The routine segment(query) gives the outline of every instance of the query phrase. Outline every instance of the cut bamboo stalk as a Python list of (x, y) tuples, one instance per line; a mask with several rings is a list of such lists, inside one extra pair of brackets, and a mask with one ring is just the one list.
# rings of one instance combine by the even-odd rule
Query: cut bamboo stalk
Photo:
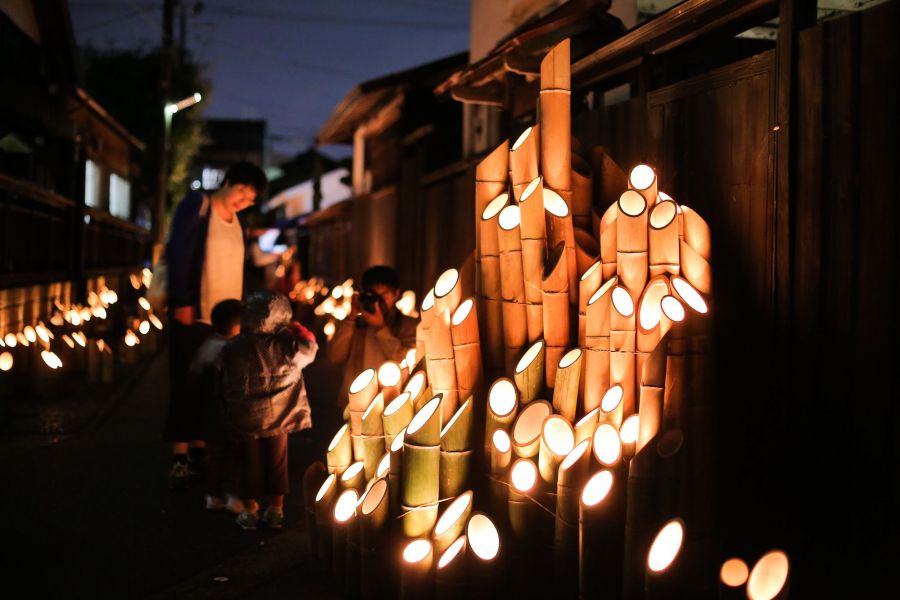
[(520, 393), (520, 400), (523, 404), (527, 404), (539, 397), (543, 393), (544, 383), (544, 360), (544, 343), (542, 339), (531, 345), (522, 355), (515, 368), (514, 379), (516, 386)]
[(618, 258), (617, 255), (617, 225), (618, 203), (614, 199), (603, 214), (597, 225), (597, 231), (595, 232), (600, 244), (600, 251), (602, 266), (602, 276), (603, 280), (608, 280), (616, 274)]
[(455, 359), (456, 377), (460, 398), (465, 399), (473, 394), (481, 392), (483, 383), (483, 370), (478, 316), (475, 307), (474, 298), (469, 298), (462, 302), (454, 313), (451, 320), (451, 334)]
[(644, 597), (650, 600), (661, 598), (679, 597), (684, 591), (684, 582), (680, 579), (685, 574), (683, 569), (679, 568), (684, 561), (678, 561), (682, 549), (685, 535), (684, 522), (679, 518), (669, 520), (663, 525), (652, 542), (647, 557), (645, 568), (645, 576)]
[(410, 402), (414, 412), (421, 408), (421, 404), (431, 398), (430, 392), (428, 390), (426, 373), (422, 371), (417, 371), (411, 376), (404, 389), (405, 392), (409, 392), (410, 396)]
[(309, 549), (311, 553), (316, 553), (318, 546), (318, 538), (319, 532), (316, 523), (316, 497), (322, 485), (328, 477), (325, 466), (319, 461), (313, 461), (304, 472), (303, 485), (304, 514), (308, 535), (308, 539)]
[(383, 428), (385, 436), (385, 446), (390, 448), (394, 438), (398, 434), (408, 425), (414, 414), (414, 410), (411, 400), (411, 395), (408, 391), (402, 393), (384, 408), (382, 419), (383, 419)]
[(359, 460), (346, 469), (340, 478), (340, 484), (342, 489), (353, 489), (359, 491), (364, 489), (366, 481), (364, 470), (364, 462)]
[(440, 436), (440, 445), (443, 450), (450, 452), (458, 452), (472, 449), (473, 425), (474, 420), (473, 413), (473, 400), (470, 396), (460, 407), (443, 429)]
[(403, 449), (405, 438), (405, 427), (401, 432), (396, 435), (389, 448), (390, 459), (388, 479), (390, 490), (390, 514), (395, 517), (399, 515), (401, 511), (400, 492), (400, 480), (402, 471), (403, 455)]
[[(569, 289), (573, 290), (577, 289), (578, 276), (575, 237), (570, 208), (562, 195), (546, 186), (543, 191), (544, 205), (546, 209), (548, 222), (548, 246), (552, 247), (561, 242), (564, 242), (565, 263)], [(577, 298), (573, 296), (569, 298), (570, 304), (577, 305)]]
[(367, 491), (360, 503), (360, 542), (363, 549), (373, 549), (384, 546), (383, 539), (386, 534), (385, 527), (389, 514), (389, 490), (388, 481), (382, 478), (375, 481), (371, 488)]
[(480, 226), (481, 254), (481, 291), (484, 309), (480, 323), (485, 332), (485, 361), (490, 367), (499, 368), (503, 367), (504, 330), (502, 309), (501, 272), (499, 252), (498, 215), (508, 202), (508, 194), (502, 193), (489, 203), (481, 215)]
[(683, 224), (683, 240), (689, 246), (698, 254), (708, 262), (711, 255), (711, 235), (709, 226), (703, 218), (694, 210), (686, 206), (681, 206), (681, 217)]
[(747, 582), (747, 597), (751, 600), (787, 600), (789, 587), (790, 564), (786, 553), (780, 550), (772, 550), (759, 559), (750, 572)]
[(524, 130), (511, 147), (509, 160), (510, 164), (510, 173), (513, 192), (515, 200), (518, 201), (527, 185), (539, 174), (538, 156), (539, 144), (539, 133), (537, 125)]
[(698, 253), (690, 246), (686, 242), (682, 241), (680, 245), (680, 253), (681, 273), (686, 280), (695, 288), (700, 292), (704, 294), (709, 294), (711, 290), (711, 268), (709, 262)]
[(584, 271), (580, 278), (578, 291), (579, 307), (579, 312), (578, 343), (581, 348), (585, 346), (587, 307), (588, 301), (599, 288), (602, 282), (602, 262), (596, 261)]
[(558, 364), (553, 396), (553, 409), (560, 414), (569, 422), (574, 422), (577, 411), (578, 397), (583, 358), (583, 351), (579, 348), (574, 348), (563, 355)]
[(644, 290), (637, 305), (636, 334), (635, 372), (639, 382), (643, 370), (643, 366), (649, 355), (657, 346), (661, 338), (662, 330), (661, 324), (662, 318), (662, 299), (670, 293), (668, 275), (658, 275), (650, 280)]
[(580, 496), (579, 509), (579, 598), (588, 598), (609, 597), (618, 599), (621, 595), (621, 576), (620, 563), (623, 544), (622, 540), (623, 492), (625, 482), (621, 480), (621, 470), (617, 473), (609, 470), (602, 470), (592, 476), (585, 485)]
[(406, 442), (422, 446), (437, 446), (440, 444), (441, 432), (441, 411), (438, 410), (442, 402), (441, 395), (437, 395), (430, 400), (418, 411), (410, 422), (406, 430)]
[(457, 496), (443, 511), (437, 521), (432, 536), (434, 546), (438, 553), (442, 553), (464, 532), (473, 504), (473, 491), (465, 491)]
[(721, 600), (743, 600), (747, 598), (746, 584), (749, 576), (749, 569), (745, 561), (739, 558), (731, 558), (723, 562), (720, 570), (719, 577), (718, 598)]
[(325, 571), (330, 572), (333, 554), (332, 549), (332, 523), (334, 511), (334, 505), (338, 490), (337, 477), (333, 473), (328, 476), (320, 487), (315, 498), (315, 509), (316, 527), (318, 534), (317, 556), (322, 567)]
[(543, 197), (542, 179), (537, 176), (523, 191), (520, 201), (520, 240), (522, 251), (522, 259), (526, 312), (526, 322), (529, 342), (540, 339), (543, 333), (541, 282), (544, 269), (544, 260), (547, 249)]
[(569, 335), (569, 316), (568, 285), (566, 267), (564, 260), (564, 245), (561, 241), (552, 250), (549, 257), (542, 284), (544, 303), (543, 317), (544, 321), (544, 351), (547, 355), (544, 360), (545, 368), (545, 379), (547, 387), (551, 388), (555, 386), (556, 370), (560, 359), (570, 342)]
[(622, 448), (620, 439), (617, 428), (609, 423), (601, 423), (594, 433), (592, 445), (594, 455), (597, 460), (603, 467), (608, 468), (616, 467), (622, 460)]
[(571, 175), (572, 168), (571, 123), (570, 43), (569, 39), (565, 39), (550, 50), (541, 62), (540, 93), (539, 97), (541, 130), (540, 142), (541, 156), (540, 154), (541, 169), (550, 184), (557, 189), (572, 190)]
[(537, 490), (538, 471), (533, 462), (527, 458), (520, 458), (514, 462), (510, 472), (510, 484), (508, 499), (508, 512), (510, 529), (516, 541), (521, 544), (533, 547), (534, 540), (528, 540), (529, 533), (533, 535), (537, 520), (536, 516), (537, 505), (529, 498)]
[(633, 168), (629, 175), (629, 189), (634, 190), (641, 194), (644, 198), (649, 207), (657, 203), (657, 176), (655, 170), (651, 167), (645, 164), (639, 164)]
[(379, 463), (385, 452), (385, 441), (382, 418), (383, 404), (381, 393), (373, 401), (363, 416), (362, 435), (358, 437), (358, 443), (362, 453), (358, 460), (362, 460), (364, 467), (363, 471), (366, 480), (370, 480), (374, 477)]
[(594, 174), (594, 196), (598, 201), (598, 205), (602, 207), (614, 204), (622, 190), (627, 189), (628, 181), (627, 175), (619, 165), (613, 160), (602, 146), (597, 146), (592, 149), (591, 158), (592, 169)]
[(326, 457), (327, 467), (329, 473), (335, 473), (340, 476), (352, 462), (352, 449), (350, 436), (349, 425), (345, 423), (337, 432), (329, 444)]
[(658, 203), (650, 210), (649, 221), (648, 241), (649, 251), (649, 268), (651, 277), (666, 273), (677, 275), (680, 269), (678, 223), (678, 211), (675, 202), (667, 200)]
[(469, 591), (475, 586), (469, 581), (467, 576), (468, 568), (466, 551), (467, 545), (467, 537), (463, 535), (455, 539), (443, 553), (439, 553), (435, 576), (435, 600), (451, 600), (461, 596), (470, 597)]
[[(355, 378), (349, 387), (348, 404), (351, 411), (363, 412), (367, 408), (378, 392), (378, 383), (375, 369), (366, 369)], [(353, 433), (359, 433), (358, 431), (352, 430)]]
[(430, 326), (435, 313), (434, 308), (434, 292), (433, 288), (428, 291), (423, 299), (420, 309), (420, 326), (421, 324), (426, 331)]
[(400, 525), (403, 535), (409, 538), (413, 538), (421, 536), (429, 535), (432, 530), (437, 519), (438, 508), (436, 504), (422, 505), (424, 506), (413, 507), (401, 505)]
[(683, 321), (686, 315), (685, 308), (681, 301), (671, 295), (666, 295), (660, 302), (661, 313), (660, 326), (660, 335), (664, 337), (670, 329), (677, 324)]
[(344, 581), (347, 573), (347, 540), (350, 523), (356, 518), (356, 509), (359, 498), (357, 490), (353, 489), (346, 489), (340, 495), (334, 505), (332, 524), (332, 574), (340, 581)]
[(569, 453), (560, 465), (558, 472), (556, 494), (556, 510), (554, 532), (554, 578), (561, 597), (572, 597), (577, 594), (578, 578), (578, 532), (579, 498), (582, 488), (587, 477), (591, 456), (589, 451), (590, 441), (585, 439)]
[(677, 297), (696, 312), (705, 315), (708, 311), (708, 304), (696, 287), (692, 285), (689, 281), (680, 277), (673, 277), (671, 280), (672, 287), (677, 294)]
[(458, 495), (469, 486), (471, 466), (473, 452), (469, 450), (459, 451), (446, 451), (441, 449), (440, 453), (439, 492), (439, 498), (451, 498)]
[(429, 446), (419, 446), (409, 442), (410, 435), (408, 433), (404, 442), (403, 463), (401, 474), (401, 500), (405, 506), (414, 507), (437, 504), (439, 498), (439, 484), (440, 450), (439, 445)]
[(486, 515), (477, 511), (470, 517), (466, 526), (466, 535), (470, 547), (473, 553), (479, 560), (489, 564), (494, 562), (498, 557), (500, 550), (500, 538), (497, 528), (491, 519)]
[(545, 216), (543, 177), (535, 176), (524, 188), (518, 201), (520, 210), (520, 235), (522, 240), (529, 239), (535, 240), (546, 239), (547, 235)]
[[(472, 600), (491, 600), (502, 596), (503, 584), (503, 569), (498, 567), (498, 558), (501, 550), (500, 537), (497, 528), (488, 516), (482, 513), (475, 513), (468, 520), (465, 537), (467, 548), (464, 577), (468, 585), (465, 598)], [(459, 598), (458, 594), (452, 598)]]
[(592, 224), (593, 184), (591, 167), (582, 157), (572, 154), (572, 207), (573, 223), (576, 229), (582, 229), (586, 231), (590, 231)]
[(368, 436), (383, 435), (384, 431), (383, 424), (384, 400), (380, 392), (372, 401), (363, 414), (362, 419), (361, 434)]
[(431, 542), (426, 539), (417, 539), (408, 543), (403, 551), (401, 566), (401, 578), (400, 599), (405, 600), (430, 600), (433, 595), (433, 572), (434, 554)]
[(592, 440), (593, 435), (599, 423), (598, 419), (600, 411), (600, 407), (598, 406), (585, 414), (574, 426), (575, 432), (575, 439), (577, 445), (586, 440)]
[(527, 341), (527, 309), (526, 304), (513, 301), (503, 300), (501, 305), (504, 328), (504, 372), (509, 372), (514, 369), (517, 358)]
[(586, 308), (585, 341), (584, 388), (583, 402), (584, 406), (584, 412), (589, 412), (599, 407), (603, 396), (610, 385), (609, 373), (610, 369), (610, 325), (612, 292), (618, 281), (615, 276), (604, 283), (589, 299)]
[(636, 404), (635, 354), (636, 350), (636, 341), (635, 296), (627, 289), (621, 286), (613, 288), (611, 300), (612, 308), (610, 315), (610, 385), (618, 384), (622, 386), (623, 392), (623, 413), (635, 412)]
[(613, 384), (606, 392), (601, 400), (598, 416), (598, 425), (606, 423), (611, 425), (618, 430), (623, 420), (623, 406), (624, 388), (619, 384)]
[[(476, 275), (483, 278), (483, 257), (492, 252), (485, 252), (485, 244), (490, 248), (491, 240), (485, 240), (485, 230), (480, 227), (482, 213), (491, 201), (506, 190), (508, 184), (509, 162), (509, 142), (505, 140), (476, 165), (475, 172), (475, 188), (476, 242), (477, 256), (481, 259), (475, 267), (481, 267)], [(493, 242), (496, 246), (496, 236), (494, 232)], [(480, 292), (484, 295), (484, 287)]]
[(388, 404), (400, 394), (403, 382), (403, 370), (396, 361), (387, 361), (378, 368), (378, 380), (383, 398), (383, 404)]
[(639, 414), (632, 414), (625, 418), (619, 430), (619, 435), (622, 447), (623, 458), (629, 462), (636, 452), (636, 445), (639, 432)]
[(642, 195), (633, 190), (628, 190), (621, 195), (617, 204), (616, 230), (617, 270), (618, 277), (622, 284), (630, 290), (642, 290), (647, 279), (648, 267), (648, 203)]
[(528, 458), (538, 455), (543, 422), (552, 412), (552, 408), (548, 402), (541, 400), (530, 403), (524, 407), (515, 420), (512, 430), (513, 453), (519, 457)]
[(493, 383), (488, 392), (488, 407), (486, 420), (485, 441), (486, 456), (490, 456), (490, 442), (496, 430), (509, 431), (515, 419), (519, 402), (519, 394), (512, 380), (508, 378), (500, 378)]
[(574, 232), (576, 259), (577, 274), (580, 280), (583, 275), (600, 257), (599, 243), (589, 231), (575, 228)]
[(500, 267), (501, 273), (501, 290), (503, 302), (503, 318), (507, 364), (510, 354), (518, 351), (524, 344), (527, 337), (527, 314), (525, 306), (525, 294), (521, 239), (519, 233), (520, 209), (516, 204), (503, 208), (498, 218), (499, 226)]
[[(483, 355), (486, 367), (492, 370), (498, 370), (504, 368), (505, 346), (504, 332), (505, 324), (504, 320), (503, 301), (488, 298), (484, 298), (482, 303), (484, 328)], [(522, 319), (527, 321), (527, 316), (523, 314)], [(515, 348), (520, 348), (524, 342)]]
[(493, 273), (486, 273), (484, 263), (486, 258), (499, 258), (498, 215), (508, 203), (508, 194), (503, 192), (490, 201), (480, 214), (479, 228), (481, 244), (482, 278), (482, 295), (492, 298), (499, 298), (500, 281), (499, 275), (495, 278)]
[(511, 462), (512, 453), (511, 448), (511, 440), (508, 433), (502, 429), (498, 429), (493, 432), (490, 458), (491, 474), (496, 476), (503, 475)]
[(452, 314), (458, 306), (462, 298), (462, 289), (459, 270), (452, 268), (443, 272), (439, 277), (434, 287), (435, 299), (435, 307), (437, 315), (447, 311)]
[(635, 451), (639, 452), (653, 438), (658, 434), (662, 422), (663, 412), (668, 351), (668, 333), (660, 341), (645, 363), (641, 376), (641, 387), (639, 409), (639, 430)]
[(431, 364), (431, 372), (428, 378), (434, 394), (441, 394), (443, 398), (442, 410), (445, 420), (450, 418), (458, 405), (458, 383), (456, 377), (456, 368), (450, 329), (451, 314), (447, 309), (434, 316), (429, 332), (427, 348), (427, 356)]
[(574, 431), (570, 423), (564, 417), (557, 415), (550, 415), (543, 422), (539, 448), (539, 469), (542, 479), (553, 487), (557, 484), (557, 471), (560, 464), (574, 448)]

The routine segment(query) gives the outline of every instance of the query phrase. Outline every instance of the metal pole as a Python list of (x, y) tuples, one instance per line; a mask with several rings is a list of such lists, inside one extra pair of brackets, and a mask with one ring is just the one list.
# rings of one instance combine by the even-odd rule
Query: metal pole
[(163, 19), (162, 36), (160, 52), (160, 97), (159, 116), (161, 120), (161, 142), (159, 148), (159, 166), (157, 188), (157, 203), (153, 222), (155, 244), (164, 244), (166, 233), (165, 222), (168, 204), (167, 199), (167, 187), (168, 181), (171, 121), (171, 115), (165, 108), (171, 92), (174, 16), (176, 0), (163, 0)]

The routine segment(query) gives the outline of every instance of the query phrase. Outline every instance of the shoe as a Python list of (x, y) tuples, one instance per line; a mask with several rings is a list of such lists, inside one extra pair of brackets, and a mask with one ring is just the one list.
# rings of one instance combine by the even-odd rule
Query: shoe
[(225, 509), (227, 505), (225, 500), (217, 496), (207, 495), (206, 498), (206, 510), (217, 511)]
[(257, 511), (252, 513), (245, 510), (238, 515), (235, 522), (245, 531), (253, 531), (257, 529), (259, 519)]
[(236, 515), (241, 514), (244, 510), (244, 504), (242, 500), (236, 496), (232, 495), (227, 495), (227, 502), (225, 508), (232, 513)]
[(175, 462), (172, 467), (169, 473), (169, 483), (170, 489), (181, 490), (188, 489), (190, 486), (190, 470), (187, 464), (179, 462)]
[(273, 506), (269, 506), (265, 511), (262, 518), (263, 522), (270, 528), (275, 529), (280, 529), (283, 527), (284, 517), (283, 509), (278, 509)]

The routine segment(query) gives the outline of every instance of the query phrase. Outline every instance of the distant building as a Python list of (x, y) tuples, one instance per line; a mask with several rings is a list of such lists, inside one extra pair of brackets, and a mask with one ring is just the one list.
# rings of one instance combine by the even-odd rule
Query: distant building
[(219, 186), (228, 167), (239, 161), (247, 161), (263, 167), (267, 167), (268, 157), (266, 145), (267, 125), (266, 120), (214, 119), (205, 119), (204, 124), (204, 135), (206, 140), (194, 158), (190, 173), (193, 189), (214, 189)]
[(349, 161), (337, 161), (319, 152), (315, 148), (311, 148), (279, 166), (282, 176), (270, 181), (269, 198), (265, 209), (278, 211), (283, 218), (290, 220), (315, 210), (321, 210), (351, 197), (352, 191), (350, 184), (350, 168)]

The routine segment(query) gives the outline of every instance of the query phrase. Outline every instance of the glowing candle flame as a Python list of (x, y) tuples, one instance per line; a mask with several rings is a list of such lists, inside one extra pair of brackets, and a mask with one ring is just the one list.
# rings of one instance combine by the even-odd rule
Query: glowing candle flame
[(163, 330), (163, 323), (156, 315), (151, 313), (148, 318), (152, 325), (159, 330)]
[(13, 355), (9, 352), (3, 352), (0, 356), (0, 371), (9, 371), (13, 366), (14, 362)]
[(150, 302), (148, 301), (146, 297), (140, 297), (138, 300), (138, 304), (145, 310), (150, 310), (151, 308)]
[(24, 328), (23, 333), (28, 342), (33, 343), (37, 340), (37, 336), (36, 331), (33, 327), (29, 325)]
[(144, 335), (146, 335), (150, 330), (150, 326), (151, 328), (149, 321), (144, 320), (140, 323), (139, 328), (139, 332)]

